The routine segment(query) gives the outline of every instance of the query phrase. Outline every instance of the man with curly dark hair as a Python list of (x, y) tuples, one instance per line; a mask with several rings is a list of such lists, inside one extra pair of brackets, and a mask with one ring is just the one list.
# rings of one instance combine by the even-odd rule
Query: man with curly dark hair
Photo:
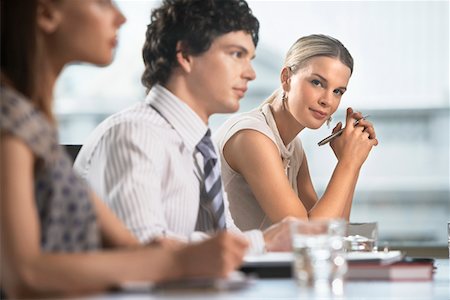
[(146, 39), (143, 49), (143, 57), (146, 68), (142, 77), (142, 82), (149, 90), (156, 84), (166, 85), (172, 72), (178, 65), (176, 54), (180, 52), (185, 55), (199, 56), (208, 50), (213, 42), (218, 36), (235, 31), (242, 31), (250, 36), (255, 48), (258, 42), (259, 21), (250, 13), (246, 2), (242, 1), (165, 1), (163, 5), (153, 11), (146, 35)]
[[(258, 40), (259, 23), (244, 0), (165, 0), (151, 15), (151, 22), (147, 29), (143, 55), (146, 68), (141, 80), (148, 90), (146, 101), (108, 118), (96, 129), (79, 154), (75, 164), (77, 171), (90, 182), (95, 190), (117, 214), (142, 243), (158, 237), (166, 237), (186, 241), (202, 238), (207, 233), (211, 234), (225, 229), (242, 234), (233, 222), (221, 183), (219, 161), (210, 137), (208, 118), (215, 113), (228, 113), (238, 111), (239, 101), (246, 93), (248, 82), (256, 78), (251, 64)], [(262, 232), (257, 229), (242, 233), (250, 243), (251, 251), (288, 249), (289, 241), (289, 223), (287, 219)]]

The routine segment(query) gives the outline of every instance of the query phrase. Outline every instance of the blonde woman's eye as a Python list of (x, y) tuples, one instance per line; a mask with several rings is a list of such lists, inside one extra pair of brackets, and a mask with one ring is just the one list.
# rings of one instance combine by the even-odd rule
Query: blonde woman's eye
[(344, 92), (342, 90), (338, 89), (334, 90), (334, 93), (337, 95), (343, 95)]
[(317, 79), (313, 79), (311, 82), (313, 85), (318, 86), (322, 86), (322, 83), (318, 80)]

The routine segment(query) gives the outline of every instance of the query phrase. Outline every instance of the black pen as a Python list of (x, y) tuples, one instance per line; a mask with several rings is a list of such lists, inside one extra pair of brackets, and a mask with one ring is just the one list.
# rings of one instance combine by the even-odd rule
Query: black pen
[[(320, 146), (324, 145), (329, 142), (336, 138), (337, 137), (341, 135), (345, 128), (342, 128), (342, 129), (318, 142), (319, 147)], [(367, 116), (364, 116), (360, 119), (359, 119), (354, 122), (354, 126), (358, 125), (360, 120), (368, 119), (369, 115), (365, 115)]]

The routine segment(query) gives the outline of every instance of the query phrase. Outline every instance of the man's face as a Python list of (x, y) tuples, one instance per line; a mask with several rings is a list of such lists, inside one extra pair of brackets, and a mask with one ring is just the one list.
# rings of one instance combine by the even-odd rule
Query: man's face
[(192, 98), (191, 106), (206, 123), (210, 115), (217, 113), (230, 113), (239, 110), (239, 100), (244, 96), (248, 86), (248, 82), (255, 79), (256, 75), (251, 64), (251, 62), (255, 55), (255, 48), (251, 36), (242, 30), (225, 34), (220, 36), (215, 39), (207, 51), (197, 56), (191, 56), (191, 70), (187, 76), (188, 89)]

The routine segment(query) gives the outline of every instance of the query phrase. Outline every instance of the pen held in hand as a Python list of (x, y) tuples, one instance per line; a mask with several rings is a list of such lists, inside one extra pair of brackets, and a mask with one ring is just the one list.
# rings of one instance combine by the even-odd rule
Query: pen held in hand
[[(326, 144), (327, 143), (328, 143), (337, 137), (341, 135), (345, 128), (343, 128), (331, 135), (318, 142), (318, 145), (321, 146)], [(365, 115), (367, 116), (364, 116), (360, 119), (359, 119), (354, 122), (354, 126), (358, 125), (361, 119), (362, 120), (366, 119), (370, 116), (369, 115)]]

